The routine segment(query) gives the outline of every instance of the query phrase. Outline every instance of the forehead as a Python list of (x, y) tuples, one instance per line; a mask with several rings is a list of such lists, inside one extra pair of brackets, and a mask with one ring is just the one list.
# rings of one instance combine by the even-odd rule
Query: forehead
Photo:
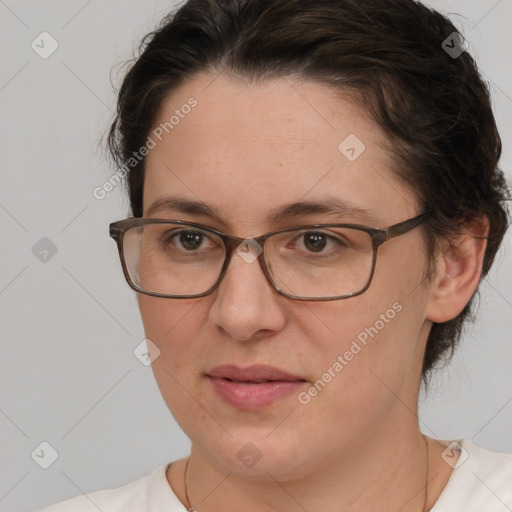
[(381, 212), (394, 205), (399, 221), (405, 213), (415, 213), (413, 196), (392, 173), (393, 163), (388, 140), (376, 124), (358, 104), (348, 96), (342, 96), (326, 85), (281, 78), (256, 85), (221, 75), (198, 75), (168, 96), (162, 104), (150, 135), (154, 145), (146, 158), (146, 174), (144, 190), (144, 211), (155, 200), (176, 195), (213, 204), (224, 216), (257, 223), (270, 210), (284, 203), (321, 200), (328, 195), (363, 209)]

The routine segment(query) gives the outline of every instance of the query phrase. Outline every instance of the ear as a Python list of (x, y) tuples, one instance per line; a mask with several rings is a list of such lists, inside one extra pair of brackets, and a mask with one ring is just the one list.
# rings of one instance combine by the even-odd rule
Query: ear
[(489, 228), (489, 222), (487, 217), (483, 216), (462, 227), (462, 232), (447, 240), (442, 240), (436, 260), (436, 268), (435, 277), (430, 287), (431, 292), (426, 311), (426, 319), (436, 323), (442, 323), (453, 319), (462, 311), (473, 295), (480, 281)]

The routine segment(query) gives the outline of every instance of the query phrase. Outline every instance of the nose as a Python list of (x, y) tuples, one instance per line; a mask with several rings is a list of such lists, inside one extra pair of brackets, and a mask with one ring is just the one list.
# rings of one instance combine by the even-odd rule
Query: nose
[(232, 338), (238, 341), (246, 341), (264, 336), (268, 336), (280, 330), (284, 327), (286, 320), (282, 302), (287, 299), (278, 294), (266, 278), (257, 260), (250, 261), (243, 258), (238, 253), (234, 252), (225, 275), (218, 287), (214, 292), (214, 301), (210, 310), (209, 318), (212, 323), (223, 330)]

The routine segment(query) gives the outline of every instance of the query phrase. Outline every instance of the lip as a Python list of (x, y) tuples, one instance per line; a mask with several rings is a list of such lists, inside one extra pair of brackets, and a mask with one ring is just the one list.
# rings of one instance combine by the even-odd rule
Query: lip
[(262, 365), (255, 365), (245, 368), (241, 368), (234, 365), (224, 365), (216, 367), (206, 374), (214, 390), (224, 401), (238, 409), (255, 410), (267, 407), (291, 394), (298, 391), (306, 383), (305, 379), (272, 366)]

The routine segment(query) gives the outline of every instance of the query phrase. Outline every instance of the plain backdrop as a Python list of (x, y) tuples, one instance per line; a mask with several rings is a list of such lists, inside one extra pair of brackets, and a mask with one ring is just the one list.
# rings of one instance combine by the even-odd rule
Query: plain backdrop
[[(161, 397), (150, 370), (133, 355), (144, 336), (135, 296), (123, 279), (114, 242), (108, 237), (108, 224), (131, 214), (121, 186), (99, 201), (92, 193), (114, 172), (97, 146), (112, 118), (116, 98), (111, 82), (119, 84), (119, 64), (130, 58), (137, 43), (175, 4), (169, 1), (104, 1), (0, 0), (0, 117), (1, 121), (0, 244), (0, 277), (1, 395), (0, 400), (1, 456), (0, 511), (29, 511), (92, 490), (117, 486), (151, 472), (156, 466), (188, 454), (189, 442), (174, 421)], [(512, 348), (511, 233), (508, 234), (490, 276), (483, 282), (478, 321), (464, 337), (452, 363), (434, 376), (430, 396), (422, 397), (420, 419), (423, 432), (439, 439), (471, 438), (478, 444), (497, 451), (512, 452)], [(427, 3), (453, 16), (491, 87), (497, 120), (504, 143), (502, 166), (511, 177), (512, 95), (511, 52), (512, 44), (512, 0), (435, 0)], [(59, 48), (46, 58), (40, 56), (57, 44)], [(58, 457), (46, 470), (40, 467), (52, 459)]]

